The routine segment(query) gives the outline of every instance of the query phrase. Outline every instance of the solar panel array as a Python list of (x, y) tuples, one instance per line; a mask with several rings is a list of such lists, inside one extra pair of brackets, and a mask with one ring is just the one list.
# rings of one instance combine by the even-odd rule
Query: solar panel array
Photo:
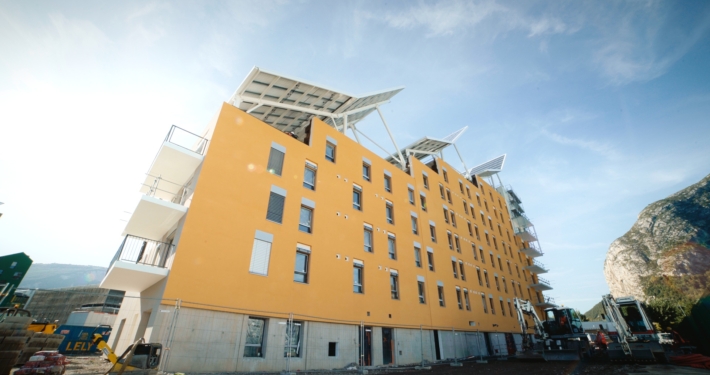
[(481, 164), (470, 169), (469, 172), (470, 175), (477, 175), (483, 177), (487, 177), (497, 173), (501, 171), (505, 162), (506, 154), (500, 156)]

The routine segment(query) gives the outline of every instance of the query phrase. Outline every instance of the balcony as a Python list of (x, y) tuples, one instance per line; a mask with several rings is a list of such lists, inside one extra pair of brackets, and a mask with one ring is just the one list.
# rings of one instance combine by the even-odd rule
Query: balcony
[(524, 254), (531, 258), (539, 257), (543, 255), (542, 251), (539, 247), (536, 242), (528, 243), (529, 247), (521, 249), (520, 251)]
[(515, 232), (515, 235), (521, 238), (523, 241), (528, 242), (532, 242), (537, 241), (537, 238), (534, 232), (530, 230), (526, 229), (522, 229)]
[(538, 301), (535, 305), (536, 307), (543, 308), (557, 307), (557, 305), (555, 302), (554, 298), (550, 297), (545, 297), (544, 296), (543, 301)]
[(172, 252), (174, 245), (127, 234), (112, 261), (105, 276), (100, 285), (103, 288), (119, 290), (130, 292), (140, 292), (150, 287), (167, 276), (168, 272), (166, 265), (167, 258)]
[[(192, 194), (191, 190), (183, 186), (176, 188), (176, 184), (158, 177), (150, 185), (145, 195), (143, 195), (131, 216), (124, 230), (123, 235), (131, 234), (153, 240), (159, 240), (163, 238), (168, 231), (172, 229), (185, 214), (191, 200)], [(172, 194), (173, 190), (177, 193)]]
[(533, 226), (532, 222), (523, 214), (521, 213), (520, 215), (512, 218), (511, 220), (516, 227), (517, 228), (523, 229), (528, 228)]
[(530, 265), (523, 267), (526, 269), (530, 272), (533, 273), (538, 274), (547, 273), (548, 271), (544, 265), (536, 260), (533, 260)]
[(174, 196), (179, 193), (180, 189), (187, 184), (197, 168), (201, 164), (208, 141), (204, 138), (173, 125), (168, 133), (157, 154), (147, 174), (146, 178), (140, 191), (145, 194), (149, 192), (156, 178), (166, 181), (170, 181), (173, 185), (163, 185), (163, 190), (156, 196), (161, 199), (165, 199), (162, 195), (170, 196), (169, 200)]
[(538, 280), (530, 286), (532, 287), (538, 291), (545, 291), (553, 289), (550, 282), (547, 280), (543, 278), (538, 277), (534, 277)]

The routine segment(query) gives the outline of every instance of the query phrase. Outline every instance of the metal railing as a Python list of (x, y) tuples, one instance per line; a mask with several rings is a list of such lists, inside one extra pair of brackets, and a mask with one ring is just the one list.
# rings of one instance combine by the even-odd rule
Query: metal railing
[(547, 269), (544, 264), (534, 259), (532, 261), (532, 265), (534, 265), (547, 270)]
[(122, 261), (164, 268), (168, 256), (174, 248), (173, 244), (147, 239), (130, 235), (127, 235), (124, 239), (116, 254), (110, 264), (109, 269), (117, 261)]
[(200, 136), (179, 127), (172, 125), (165, 139), (165, 142), (169, 142), (173, 144), (198, 154), (203, 155), (207, 145), (208, 140)]
[(551, 284), (549, 280), (536, 276), (535, 275), (535, 279), (536, 279), (538, 284), (541, 284), (546, 285), (551, 287)]
[(147, 195), (169, 201), (176, 204), (185, 205), (191, 196), (192, 190), (187, 187), (164, 179), (160, 176), (147, 175), (155, 179), (151, 185), (144, 184), (148, 189)]

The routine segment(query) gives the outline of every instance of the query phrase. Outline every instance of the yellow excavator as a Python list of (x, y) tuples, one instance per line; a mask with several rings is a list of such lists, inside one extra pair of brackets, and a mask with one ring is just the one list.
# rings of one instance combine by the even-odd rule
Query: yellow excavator
[(145, 343), (142, 338), (138, 340), (132, 345), (131, 344), (119, 358), (110, 347), (103, 339), (102, 334), (94, 334), (92, 344), (96, 346), (107, 358), (113, 365), (105, 375), (113, 374), (120, 375), (125, 372), (129, 372), (133, 375), (153, 375), (157, 374), (162, 352), (162, 345), (158, 343)]

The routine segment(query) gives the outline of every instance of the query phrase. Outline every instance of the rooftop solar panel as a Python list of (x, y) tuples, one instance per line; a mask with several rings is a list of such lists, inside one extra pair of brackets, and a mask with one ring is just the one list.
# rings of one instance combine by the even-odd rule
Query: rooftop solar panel
[(506, 153), (500, 156), (481, 164), (470, 169), (469, 172), (470, 175), (477, 175), (483, 177), (488, 177), (502, 171), (506, 156)]

